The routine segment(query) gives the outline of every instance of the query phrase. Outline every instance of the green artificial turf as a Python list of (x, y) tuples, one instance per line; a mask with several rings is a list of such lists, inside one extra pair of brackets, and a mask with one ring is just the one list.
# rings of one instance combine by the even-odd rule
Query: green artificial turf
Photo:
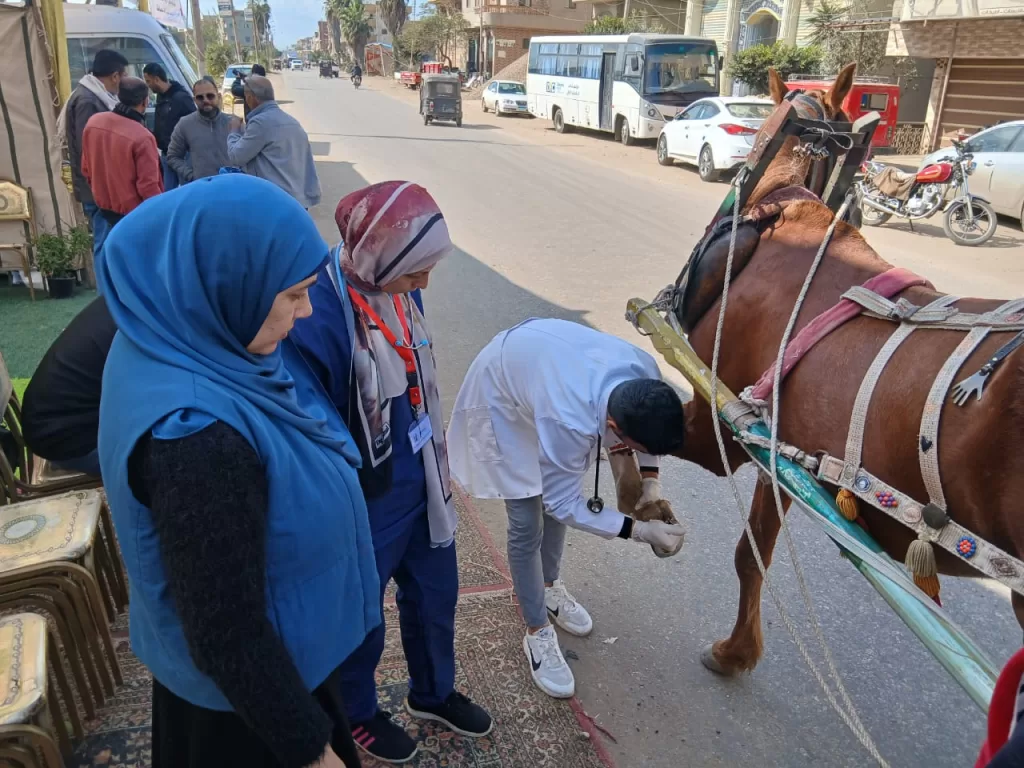
[(67, 325), (96, 295), (95, 291), (79, 287), (72, 298), (56, 300), (47, 297), (45, 290), (36, 290), (36, 302), (31, 302), (27, 288), (20, 286), (13, 286), (0, 277), (0, 348), (12, 379), (27, 379), (31, 377), (43, 355)]

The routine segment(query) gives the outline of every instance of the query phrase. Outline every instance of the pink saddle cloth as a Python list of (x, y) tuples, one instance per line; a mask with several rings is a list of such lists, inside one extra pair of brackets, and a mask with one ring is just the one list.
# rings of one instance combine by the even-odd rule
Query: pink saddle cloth
[[(786, 376), (810, 349), (835, 329), (860, 314), (862, 310), (862, 306), (848, 299), (841, 299), (838, 303), (820, 314), (797, 333), (787, 346), (783, 360), (782, 379)], [(908, 270), (901, 268), (894, 268), (875, 276), (864, 282), (862, 286), (888, 299), (910, 287), (929, 284), (926, 279)], [(765, 401), (772, 395), (775, 372), (775, 363), (762, 374), (753, 388), (752, 395), (755, 400)]]

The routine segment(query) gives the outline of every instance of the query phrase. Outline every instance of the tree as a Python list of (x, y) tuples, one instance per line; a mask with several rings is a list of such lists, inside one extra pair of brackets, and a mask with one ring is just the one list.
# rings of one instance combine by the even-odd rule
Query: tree
[(256, 45), (256, 59), (269, 69), (271, 58), (269, 48), (271, 8), (267, 0), (249, 0), (248, 7), (252, 15), (254, 34)]
[(324, 0), (324, 10), (331, 38), (332, 51), (335, 55), (340, 57), (342, 53), (341, 30), (340, 19), (343, 12), (348, 3), (348, 0)]
[(853, 0), (849, 3), (838, 0), (819, 0), (815, 11), (807, 20), (813, 30), (811, 41), (822, 50), (822, 58), (819, 70), (822, 75), (835, 76), (842, 67), (851, 62), (858, 62), (857, 73), (863, 75), (891, 75), (900, 76), (915, 84), (916, 67), (912, 59), (905, 57), (890, 57), (886, 55), (889, 29), (866, 29), (857, 27), (854, 20), (880, 15), (873, 0)]
[(619, 34), (642, 33), (662, 33), (666, 31), (662, 24), (650, 16), (641, 14), (636, 11), (632, 11), (627, 19), (614, 16), (603, 16), (589, 22), (583, 29), (582, 34)]
[(217, 80), (223, 78), (228, 66), (233, 63), (235, 52), (235, 48), (221, 41), (207, 45), (205, 52), (206, 68), (209, 74)]
[(390, 32), (394, 40), (397, 41), (406, 22), (407, 14), (407, 7), (404, 0), (378, 0), (378, 7), (387, 28)]
[(367, 13), (361, 0), (351, 0), (342, 12), (339, 19), (343, 37), (351, 49), (356, 62), (360, 63), (364, 61), (364, 54), (365, 46), (372, 31)]
[(433, 52), (441, 59), (446, 61), (449, 66), (454, 66), (451, 56), (455, 53), (459, 45), (467, 39), (470, 27), (468, 22), (458, 8), (441, 4), (433, 14), (426, 16), (423, 20), (423, 33), (429, 47), (427, 52)]
[(733, 56), (727, 67), (727, 74), (749, 86), (755, 93), (768, 94), (768, 68), (775, 68), (784, 80), (793, 74), (804, 73), (812, 74), (818, 71), (822, 56), (821, 49), (815, 45), (801, 47), (778, 42), (772, 45), (757, 45), (744, 49)]
[(416, 63), (424, 56), (434, 55), (436, 50), (435, 42), (431, 37), (424, 20), (413, 20), (405, 23), (400, 37), (396, 39), (396, 55), (400, 55), (403, 60), (408, 61), (410, 68), (415, 68)]
[(203, 16), (201, 20), (201, 28), (204, 42), (206, 47), (219, 43), (223, 41), (220, 24), (217, 17), (209, 16)]

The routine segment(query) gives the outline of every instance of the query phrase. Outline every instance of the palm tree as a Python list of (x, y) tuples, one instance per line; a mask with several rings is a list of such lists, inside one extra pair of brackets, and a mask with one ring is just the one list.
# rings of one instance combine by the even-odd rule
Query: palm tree
[(341, 28), (341, 16), (348, 4), (348, 0), (324, 0), (324, 10), (330, 33), (333, 53), (340, 59), (342, 53)]
[(372, 30), (362, 0), (349, 0), (340, 17), (341, 30), (346, 42), (351, 49), (356, 62), (360, 63), (364, 62), (364, 49)]
[(383, 18), (387, 28), (390, 32), (393, 40), (397, 41), (407, 18), (407, 8), (405, 0), (378, 0), (378, 7)]
[(269, 3), (265, 0), (249, 0), (249, 8), (252, 14), (257, 52), (257, 58), (261, 58), (261, 52), (269, 65), (270, 51), (270, 25), (271, 9)]

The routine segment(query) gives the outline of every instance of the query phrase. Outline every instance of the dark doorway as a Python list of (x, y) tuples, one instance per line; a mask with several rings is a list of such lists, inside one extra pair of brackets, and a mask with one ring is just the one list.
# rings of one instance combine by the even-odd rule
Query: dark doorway
[(616, 56), (615, 52), (605, 52), (603, 58), (601, 72), (600, 103), (600, 129), (605, 130), (613, 130), (612, 98), (613, 94), (614, 70)]

